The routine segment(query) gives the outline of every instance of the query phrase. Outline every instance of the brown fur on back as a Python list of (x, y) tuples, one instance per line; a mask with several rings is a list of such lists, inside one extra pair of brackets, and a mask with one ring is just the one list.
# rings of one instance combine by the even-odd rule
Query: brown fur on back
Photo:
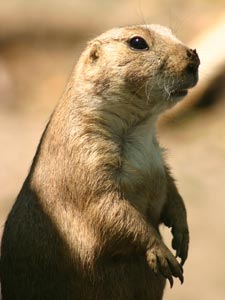
[[(162, 152), (155, 135), (155, 122), (161, 112), (175, 104), (180, 97), (176, 94), (195, 85), (197, 80), (198, 57), (172, 35), (168, 29), (155, 25), (150, 26), (134, 26), (111, 30), (90, 42), (80, 59), (64, 94), (56, 108), (46, 128), (39, 145), (32, 166), (6, 223), (2, 242), (1, 273), (3, 300), (19, 299), (100, 300), (161, 300), (166, 277), (172, 285), (173, 277), (178, 277), (183, 281), (182, 269), (180, 264), (162, 241), (158, 229), (161, 222), (172, 228), (173, 237), (173, 247), (184, 264), (187, 257), (189, 238), (185, 207), (163, 158)], [(150, 48), (144, 52), (129, 48), (129, 41), (133, 36), (142, 36), (147, 42)]]

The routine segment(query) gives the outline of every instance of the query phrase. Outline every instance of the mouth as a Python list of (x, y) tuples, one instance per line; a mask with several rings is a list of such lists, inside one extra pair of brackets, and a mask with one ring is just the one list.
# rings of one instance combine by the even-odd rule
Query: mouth
[(171, 90), (171, 94), (170, 94), (172, 98), (181, 98), (185, 97), (188, 93), (188, 90), (192, 88), (197, 84), (198, 80), (198, 73), (196, 73), (194, 77), (185, 84), (183, 81), (183, 83), (179, 88), (175, 88), (175, 87)]
[(171, 96), (176, 98), (180, 97), (178, 98), (183, 97), (184, 97), (188, 94), (188, 90), (186, 89), (182, 89), (178, 90), (179, 89), (175, 90), (174, 89), (171, 93)]

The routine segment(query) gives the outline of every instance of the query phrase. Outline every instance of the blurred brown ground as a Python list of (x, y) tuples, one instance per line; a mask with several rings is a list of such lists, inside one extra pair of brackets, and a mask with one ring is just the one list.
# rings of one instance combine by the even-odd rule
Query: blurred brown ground
[[(4, 221), (26, 176), (43, 129), (54, 106), (59, 99), (70, 73), (87, 40), (113, 26), (137, 23), (159, 23), (171, 27), (178, 37), (187, 43), (206, 28), (211, 26), (225, 8), (225, 1), (193, 1), (155, 1), (140, 0), (106, 1), (101, 0), (91, 1), (37, 1), (11, 0), (0, 3), (0, 226), (3, 227)], [(188, 212), (191, 240), (189, 258), (185, 266), (185, 282), (182, 287), (177, 280), (172, 290), (167, 287), (164, 300), (187, 300), (204, 299), (225, 300), (225, 237), (224, 233), (225, 223), (225, 191), (224, 187), (225, 181), (225, 93), (221, 93), (215, 100), (215, 104), (207, 108), (196, 110), (184, 118), (177, 120), (159, 130), (161, 143), (168, 149), (167, 158), (178, 181), (179, 189), (185, 200)], [(167, 241), (169, 241), (168, 230), (162, 229)]]

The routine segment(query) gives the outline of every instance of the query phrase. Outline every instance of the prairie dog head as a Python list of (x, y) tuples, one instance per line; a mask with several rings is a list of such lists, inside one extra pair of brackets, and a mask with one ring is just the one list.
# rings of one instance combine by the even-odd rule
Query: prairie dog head
[(195, 85), (198, 80), (198, 69), (200, 62), (196, 50), (190, 49), (177, 39), (168, 28), (158, 25), (140, 25), (113, 29), (104, 33), (90, 42), (80, 59), (82, 62), (81, 66), (76, 69), (76, 76), (86, 81), (93, 91), (94, 95), (102, 95), (105, 100), (114, 101), (115, 95), (118, 95), (121, 101), (128, 104), (130, 98), (130, 106), (134, 100), (136, 105), (145, 108), (157, 108), (161, 111), (173, 105), (187, 94), (187, 90)]

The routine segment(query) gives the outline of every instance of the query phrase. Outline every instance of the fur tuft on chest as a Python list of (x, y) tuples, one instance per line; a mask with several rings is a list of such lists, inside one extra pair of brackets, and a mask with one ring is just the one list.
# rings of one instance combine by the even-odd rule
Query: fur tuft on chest
[(120, 186), (124, 194), (128, 199), (132, 203), (144, 213), (150, 208), (153, 210), (160, 212), (161, 209), (165, 200), (166, 188), (166, 184), (164, 163), (161, 150), (156, 140), (154, 130), (147, 124), (135, 128), (124, 140), (122, 155), (122, 164), (119, 181), (120, 181)]

